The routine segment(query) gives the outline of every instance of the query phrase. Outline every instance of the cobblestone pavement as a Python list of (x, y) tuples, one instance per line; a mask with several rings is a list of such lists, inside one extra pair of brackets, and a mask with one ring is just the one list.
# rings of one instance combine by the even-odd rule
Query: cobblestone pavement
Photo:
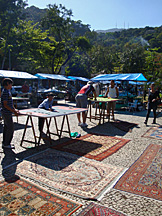
[[(92, 123), (87, 118), (88, 127), (84, 129), (78, 126), (77, 118), (75, 114), (70, 116), (69, 117), (71, 132), (77, 132), (83, 135), (90, 132), (95, 132), (112, 136), (119, 137), (132, 140), (115, 153), (103, 160), (102, 163), (107, 163), (128, 168), (136, 161), (150, 143), (162, 145), (162, 141), (160, 140), (141, 137), (152, 125), (152, 112), (148, 122), (148, 126), (146, 127), (143, 122), (145, 121), (146, 111), (138, 112), (133, 113), (128, 111), (116, 111), (115, 116), (116, 119), (127, 121), (135, 123), (138, 123), (138, 127), (133, 128), (130, 132), (124, 132), (114, 127), (107, 121), (103, 124), (99, 125), (97, 120), (92, 120)], [(157, 200), (148, 198), (125, 192), (114, 189), (109, 190), (100, 201), (96, 201), (96, 203), (109, 207), (122, 212), (128, 215), (132, 216), (136, 215), (145, 216), (158, 216), (162, 215), (162, 202)], [(37, 150), (32, 143), (24, 143), (22, 148), (20, 145), (26, 119), (26, 116), (20, 116), (17, 124), (17, 120), (14, 116), (15, 130), (14, 137), (12, 141), (15, 145), (15, 149), (12, 154), (6, 154), (5, 156), (2, 149), (0, 145), (0, 158), (1, 164), (0, 168), (1, 170), (0, 179), (3, 179), (3, 167), (9, 165), (17, 160), (22, 159), (39, 151), (46, 149), (50, 145), (47, 143), (43, 143)], [(81, 203), (83, 206), (71, 215), (76, 215), (91, 202), (81, 198), (62, 192), (47, 187), (46, 185), (40, 185), (49, 190), (55, 193), (59, 194), (72, 200)], [(32, 131), (30, 126), (27, 131), (27, 139), (32, 140)], [(160, 113), (157, 118), (157, 125), (162, 125), (162, 116)], [(59, 142), (57, 137), (53, 135), (53, 145), (58, 144)], [(2, 144), (2, 125), (0, 125), (0, 141)], [(63, 134), (64, 136), (60, 142), (63, 142), (68, 139), (67, 134)], [(58, 117), (58, 125), (61, 126), (61, 117)], [(37, 118), (33, 118), (34, 120), (34, 125), (38, 126), (37, 125)], [(66, 105), (75, 105), (70, 103), (69, 103)], [(38, 128), (36, 126), (36, 132), (38, 132)], [(32, 147), (28, 149), (23, 147)]]

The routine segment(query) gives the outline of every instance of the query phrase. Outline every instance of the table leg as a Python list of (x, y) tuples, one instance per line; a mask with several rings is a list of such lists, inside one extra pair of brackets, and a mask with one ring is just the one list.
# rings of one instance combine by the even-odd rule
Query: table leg
[(98, 103), (97, 101), (95, 104), (95, 121), (97, 116)]
[(99, 120), (99, 124), (101, 124), (102, 114), (102, 108), (103, 104), (102, 102), (101, 108), (101, 110), (99, 106), (99, 113), (100, 117)]
[[(49, 124), (47, 118), (45, 120), (46, 121), (46, 125), (47, 125), (47, 132), (49, 135), (50, 144), (52, 144), (52, 140), (51, 140), (51, 134), (50, 134), (49, 126), (50, 126), (51, 121), (49, 121)], [(52, 120), (50, 119), (50, 120)]]
[(69, 136), (71, 137), (70, 125), (69, 124), (68, 116), (66, 114), (66, 118), (68, 127)]
[(60, 134), (59, 138), (61, 138), (63, 128), (65, 117), (66, 116), (63, 116), (62, 125), (61, 124)]
[(33, 133), (35, 141), (35, 146), (37, 146), (37, 141), (35, 132), (34, 128), (33, 119), (32, 121), (32, 116), (29, 116), (31, 122), (32, 128)]
[(22, 138), (20, 145), (21, 146), (22, 146), (22, 142), (23, 143), (26, 132), (27, 127), (29, 119), (29, 117), (28, 115), (26, 122), (25, 127)]
[[(48, 127), (50, 127), (51, 121), (52, 118), (50, 118), (48, 125)], [(47, 127), (46, 136), (49, 132), (48, 128)], [(47, 123), (46, 122), (46, 124), (47, 124)]]
[(103, 110), (103, 123), (104, 125), (105, 113), (105, 103), (103, 103), (103, 108), (102, 106)]
[(59, 132), (57, 124), (56, 117), (54, 117), (54, 120), (55, 124), (58, 137), (59, 137)]
[[(91, 114), (92, 110), (92, 106), (91, 108), (92, 104), (91, 100), (89, 100), (88, 108), (89, 112), (89, 117), (91, 122), (92, 114), (92, 112)], [(88, 116), (88, 113), (87, 114)]]

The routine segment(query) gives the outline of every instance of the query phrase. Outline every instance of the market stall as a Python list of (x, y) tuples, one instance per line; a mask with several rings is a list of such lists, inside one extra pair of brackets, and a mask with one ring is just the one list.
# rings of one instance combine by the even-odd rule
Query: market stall
[[(28, 81), (31, 80), (35, 80), (39, 79), (35, 76), (29, 73), (25, 72), (17, 71), (1, 70), (0, 71), (0, 76), (1, 80), (4, 78), (10, 78), (14, 80), (14, 82), (18, 82), (22, 84), (24, 82), (28, 80)], [(31, 92), (23, 93), (21, 88), (20, 88), (19, 92), (14, 91), (14, 96), (17, 96), (15, 97), (14, 97), (14, 101), (16, 101), (15, 104), (16, 102), (16, 107), (19, 108), (26, 106), (30, 105), (29, 104), (30, 99), (31, 95)], [(15, 90), (17, 86), (14, 86)], [(11, 91), (12, 93), (12, 88)], [(19, 86), (21, 87), (23, 86)]]
[(83, 86), (86, 85), (86, 84), (89, 80), (90, 79), (83, 77), (69, 76), (66, 78), (70, 79), (71, 82), (68, 81), (67, 90), (67, 95), (66, 100), (69, 101), (75, 101), (75, 97), (76, 95)]
[[(138, 96), (137, 88), (137, 84), (139, 86), (141, 82), (141, 86), (144, 82), (148, 81), (147, 80), (143, 75), (142, 73), (132, 73), (130, 74), (101, 74), (91, 79), (94, 82), (101, 82), (99, 83), (105, 82), (109, 82), (112, 80), (116, 81), (116, 82), (120, 81), (121, 83), (120, 85), (125, 88), (120, 91), (119, 96), (120, 99), (124, 99), (121, 101), (121, 100), (117, 102), (116, 107), (120, 109), (123, 108), (130, 110), (129, 107), (130, 105), (132, 109), (134, 101), (137, 105), (136, 109), (138, 109), (138, 105), (140, 107), (140, 111), (142, 109), (141, 106), (142, 106), (141, 101), (141, 97)], [(134, 85), (135, 92), (134, 94), (129, 91), (131, 90), (132, 92), (132, 88), (131, 85)], [(136, 101), (139, 100), (138, 102)]]
[(38, 73), (35, 75), (38, 79), (38, 104), (42, 102), (42, 101), (46, 96), (49, 92), (51, 92), (55, 95), (55, 99), (63, 99), (67, 93), (65, 90), (66, 82), (71, 80), (62, 75), (50, 74)]

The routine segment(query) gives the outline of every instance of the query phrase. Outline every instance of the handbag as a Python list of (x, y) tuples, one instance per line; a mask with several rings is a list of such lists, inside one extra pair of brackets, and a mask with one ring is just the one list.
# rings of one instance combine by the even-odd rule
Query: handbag
[(157, 105), (160, 105), (161, 103), (161, 99), (160, 97), (157, 101)]

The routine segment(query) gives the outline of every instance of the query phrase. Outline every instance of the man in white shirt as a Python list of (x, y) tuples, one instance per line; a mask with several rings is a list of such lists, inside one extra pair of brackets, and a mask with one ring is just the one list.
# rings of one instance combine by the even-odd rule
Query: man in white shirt
[[(107, 97), (108, 94), (108, 98), (117, 98), (119, 96), (119, 92), (117, 86), (116, 88), (114, 80), (111, 80), (111, 82), (107, 89), (107, 91), (104, 97)], [(108, 117), (110, 117), (110, 110), (112, 110), (112, 119), (115, 120), (114, 116), (114, 112), (116, 104), (116, 103), (114, 100), (113, 102), (109, 102), (108, 104), (107, 111)]]

